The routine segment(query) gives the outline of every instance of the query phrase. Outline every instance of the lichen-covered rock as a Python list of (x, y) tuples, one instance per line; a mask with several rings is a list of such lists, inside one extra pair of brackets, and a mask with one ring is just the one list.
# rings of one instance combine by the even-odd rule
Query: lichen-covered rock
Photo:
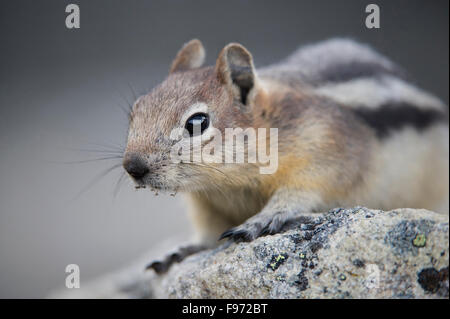
[[(142, 281), (148, 292), (140, 297), (173, 298), (449, 298), (448, 266), (449, 242), (448, 216), (424, 210), (400, 209), (386, 212), (361, 208), (335, 209), (323, 215), (301, 218), (284, 232), (276, 235), (263, 237), (249, 243), (226, 243), (215, 249), (199, 253), (172, 267), (167, 274), (160, 276), (150, 273)], [(138, 278), (127, 287), (140, 287)], [(119, 293), (115, 291), (115, 295), (127, 296)]]

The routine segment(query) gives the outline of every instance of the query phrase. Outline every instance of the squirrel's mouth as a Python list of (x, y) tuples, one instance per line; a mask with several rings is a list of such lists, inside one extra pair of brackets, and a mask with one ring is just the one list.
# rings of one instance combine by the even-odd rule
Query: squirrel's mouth
[(153, 179), (138, 180), (134, 179), (135, 184), (135, 188), (136, 190), (143, 189), (148, 189), (153, 192), (156, 196), (160, 193), (168, 193), (172, 196), (174, 196), (178, 193), (179, 189), (179, 187), (170, 187), (166, 184), (158, 180), (151, 178)]
[(178, 190), (176, 189), (161, 188), (153, 187), (142, 185), (137, 185), (136, 184), (135, 189), (150, 189), (154, 194), (156, 197), (160, 192), (164, 193), (168, 193), (172, 196), (175, 196), (178, 192)]

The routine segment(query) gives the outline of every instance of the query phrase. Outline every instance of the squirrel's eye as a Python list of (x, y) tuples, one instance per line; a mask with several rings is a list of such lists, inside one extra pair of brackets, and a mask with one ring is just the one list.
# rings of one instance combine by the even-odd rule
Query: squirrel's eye
[(189, 133), (191, 137), (194, 136), (201, 134), (209, 127), (209, 117), (207, 114), (203, 113), (197, 113), (189, 117), (187, 121), (186, 120), (185, 128)]

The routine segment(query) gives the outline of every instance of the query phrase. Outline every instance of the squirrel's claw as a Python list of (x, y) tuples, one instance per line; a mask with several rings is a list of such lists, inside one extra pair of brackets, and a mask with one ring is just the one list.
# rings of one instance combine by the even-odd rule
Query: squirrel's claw
[(172, 264), (176, 262), (180, 262), (184, 257), (182, 256), (177, 252), (171, 254), (165, 258), (161, 261), (155, 261), (146, 266), (145, 270), (153, 269), (157, 274), (162, 274), (168, 271)]
[(234, 241), (244, 241), (246, 242), (251, 241), (254, 239), (252, 233), (244, 229), (234, 228), (231, 229), (226, 231), (219, 237), (219, 241), (220, 240), (227, 238)]
[(191, 255), (201, 251), (207, 249), (208, 247), (204, 245), (191, 245), (189, 246), (181, 247), (175, 252), (166, 256), (163, 260), (159, 261), (155, 261), (149, 264), (145, 268), (145, 270), (153, 269), (157, 274), (162, 274), (168, 271), (174, 263), (179, 263), (187, 257)]
[(225, 231), (219, 238), (219, 240), (227, 238), (233, 241), (238, 242), (242, 241), (246, 242), (254, 240), (254, 239), (268, 235), (273, 235), (281, 232), (291, 225), (297, 225), (307, 220), (305, 218), (301, 218), (297, 215), (298, 214), (278, 211), (272, 214), (258, 214), (251, 218), (243, 224)]

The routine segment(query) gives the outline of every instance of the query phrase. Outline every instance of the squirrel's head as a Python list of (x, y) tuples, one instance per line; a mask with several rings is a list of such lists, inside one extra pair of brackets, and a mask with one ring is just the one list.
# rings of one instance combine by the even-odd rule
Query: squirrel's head
[[(240, 44), (232, 43), (225, 46), (219, 55), (215, 67), (202, 67), (206, 55), (201, 41), (194, 39), (183, 46), (172, 63), (168, 77), (148, 94), (141, 97), (136, 101), (131, 111), (128, 138), (123, 164), (125, 169), (138, 185), (168, 190), (198, 190), (216, 184), (219, 180), (237, 184), (243, 178), (241, 174), (232, 174), (244, 166), (247, 171), (255, 165), (245, 164), (224, 164), (225, 153), (215, 152), (222, 159), (207, 163), (198, 155), (205, 152), (203, 148), (195, 148), (196, 142), (203, 146), (213, 141), (222, 142), (225, 135), (225, 128), (244, 128), (253, 127), (253, 104), (261, 90), (258, 85), (251, 54)], [(178, 156), (184, 151), (190, 151), (189, 157)], [(222, 134), (221, 138), (212, 136), (218, 132)], [(184, 150), (179, 149), (184, 144)]]

